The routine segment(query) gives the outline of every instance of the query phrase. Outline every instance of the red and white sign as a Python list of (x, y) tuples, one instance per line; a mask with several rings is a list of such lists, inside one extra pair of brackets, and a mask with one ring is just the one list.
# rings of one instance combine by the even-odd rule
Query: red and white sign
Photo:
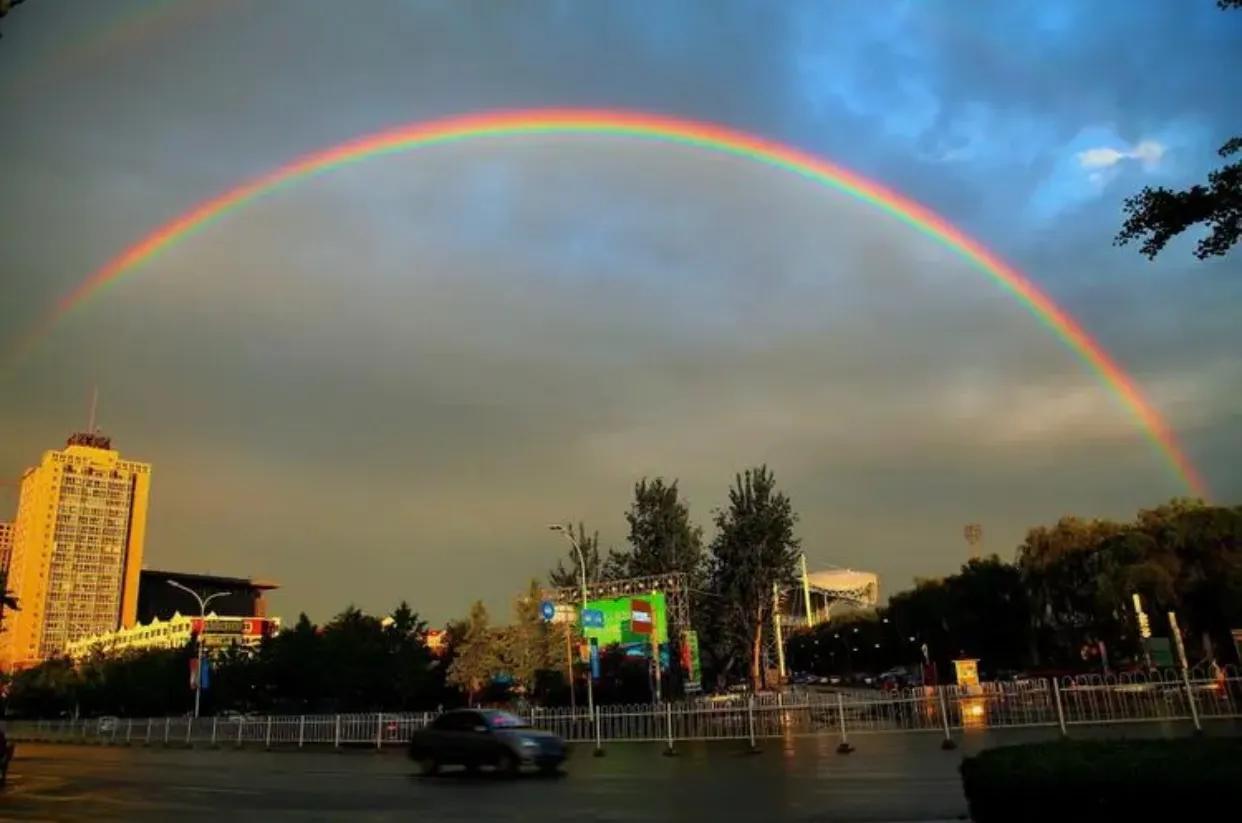
[(653, 617), (650, 603), (643, 600), (631, 600), (631, 631), (637, 634), (651, 634), (653, 630)]

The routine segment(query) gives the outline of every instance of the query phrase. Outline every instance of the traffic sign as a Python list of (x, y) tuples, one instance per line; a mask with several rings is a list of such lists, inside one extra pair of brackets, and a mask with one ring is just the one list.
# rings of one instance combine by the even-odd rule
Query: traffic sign
[(555, 604), (550, 601), (542, 601), (540, 608), (541, 617), (546, 621), (550, 621), (556, 616), (556, 609)]
[(602, 629), (605, 625), (604, 614), (602, 610), (594, 609), (584, 609), (582, 612), (582, 622), (583, 628), (591, 628)]

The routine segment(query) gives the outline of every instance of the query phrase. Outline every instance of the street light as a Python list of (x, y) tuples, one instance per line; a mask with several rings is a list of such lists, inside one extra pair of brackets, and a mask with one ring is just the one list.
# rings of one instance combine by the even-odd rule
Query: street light
[[(559, 532), (567, 538), (576, 553), (579, 563), (581, 591), (581, 607), (580, 620), (584, 621), (587, 602), (587, 597), (585, 559), (581, 548), (572, 533), (571, 527), (559, 524), (551, 524), (547, 527), (553, 531)], [(588, 669), (587, 684), (588, 710), (590, 715), (594, 717), (593, 690), (593, 680), (592, 673)], [(574, 684), (570, 683), (571, 690)]]
[(198, 719), (200, 712), (204, 647), (206, 608), (208, 603), (217, 598), (231, 594), (226, 591), (216, 592), (204, 598), (192, 589), (174, 580), (167, 580), (169, 585), (188, 593), (197, 601), (200, 607), (200, 616), (201, 620), (199, 634), (197, 641), (197, 675), (195, 679), (195, 694), (194, 717)]

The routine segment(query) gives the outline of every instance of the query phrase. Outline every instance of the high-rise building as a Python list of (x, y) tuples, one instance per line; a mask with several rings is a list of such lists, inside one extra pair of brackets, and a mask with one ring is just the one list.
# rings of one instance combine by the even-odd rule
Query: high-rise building
[(10, 522), (0, 521), (0, 575), (6, 574), (8, 568), (12, 547), (13, 524)]
[(122, 459), (107, 437), (94, 433), (72, 434), (64, 449), (45, 452), (39, 465), (26, 470), (22, 477), (7, 584), (20, 603), (20, 611), (7, 613), (0, 639), (0, 668), (7, 670), (29, 666), (63, 653), (70, 641), (135, 625), (143, 551), (150, 480), (150, 465)]

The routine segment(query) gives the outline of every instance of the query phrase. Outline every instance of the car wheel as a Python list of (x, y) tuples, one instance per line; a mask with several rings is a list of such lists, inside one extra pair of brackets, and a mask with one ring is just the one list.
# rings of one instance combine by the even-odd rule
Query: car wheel
[(439, 769), (439, 763), (435, 758), (427, 756), (420, 759), (419, 763), (421, 775), (432, 776), (438, 773)]
[(496, 764), (497, 773), (507, 776), (513, 776), (517, 774), (519, 770), (519, 763), (516, 757), (508, 751), (504, 751), (497, 757)]

